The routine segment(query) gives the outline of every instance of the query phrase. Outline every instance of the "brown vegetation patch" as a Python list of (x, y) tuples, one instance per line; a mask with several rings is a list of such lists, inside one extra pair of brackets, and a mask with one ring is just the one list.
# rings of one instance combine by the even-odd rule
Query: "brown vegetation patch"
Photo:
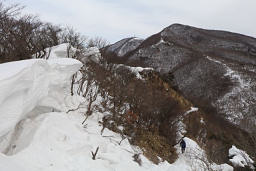
[(186, 136), (190, 137), (194, 137), (194, 138), (204, 150), (205, 150), (209, 160), (219, 164), (224, 163), (229, 163), (228, 156), (228, 152), (229, 148), (233, 145), (247, 152), (252, 158), (256, 157), (254, 152), (256, 144), (251, 135), (245, 131), (238, 127), (232, 124), (221, 117), (213, 113), (208, 113), (206, 114), (202, 111), (198, 111), (187, 116), (184, 121), (187, 127), (187, 134)]
[(161, 136), (156, 133), (153, 133), (149, 131), (142, 130), (136, 135), (134, 145), (136, 145), (140, 147), (143, 151), (143, 154), (150, 160), (156, 164), (157, 164), (160, 162), (158, 157), (162, 158), (162, 159), (167, 161), (171, 163), (173, 163), (177, 158), (176, 150), (169, 144), (167, 139), (165, 137)]

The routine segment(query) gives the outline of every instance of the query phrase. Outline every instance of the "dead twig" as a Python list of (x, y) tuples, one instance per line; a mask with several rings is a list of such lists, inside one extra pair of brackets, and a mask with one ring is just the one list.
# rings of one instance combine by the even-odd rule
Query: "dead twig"
[(66, 113), (67, 113), (78, 110), (79, 108), (83, 108), (80, 106), (84, 104), (80, 103), (77, 108), (73, 109), (69, 109)]
[(96, 156), (99, 149), (99, 147), (97, 147), (96, 151), (94, 153), (91, 151), (93, 161), (94, 160), (96, 160)]

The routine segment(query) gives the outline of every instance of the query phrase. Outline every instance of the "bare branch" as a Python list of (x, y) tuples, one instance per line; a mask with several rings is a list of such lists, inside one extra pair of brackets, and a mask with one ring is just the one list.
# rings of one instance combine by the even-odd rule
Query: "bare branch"
[(94, 160), (96, 160), (96, 156), (98, 152), (99, 148), (98, 146), (95, 152), (93, 152), (91, 151), (93, 161)]

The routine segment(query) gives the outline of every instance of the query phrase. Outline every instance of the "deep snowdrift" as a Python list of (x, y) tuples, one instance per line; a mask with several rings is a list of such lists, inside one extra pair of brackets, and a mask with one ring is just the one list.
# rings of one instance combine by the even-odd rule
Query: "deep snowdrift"
[(18, 122), (27, 117), (32, 117), (30, 112), (37, 107), (43, 106), (52, 109), (63, 111), (65, 110), (65, 99), (70, 92), (70, 78), (82, 65), (79, 61), (67, 58), (65, 59), (61, 59), (47, 60), (39, 59), (27, 60), (2, 64), (0, 64), (0, 134), (0, 151), (5, 151), (10, 137), (6, 138), (8, 134), (12, 131)]
[[(86, 121), (86, 126), (82, 126), (81, 122), (85, 118), (78, 112), (74, 112), (69, 114), (58, 112), (54, 112), (41, 115), (33, 118), (24, 119), (20, 125), (22, 132), (17, 140), (12, 143), (15, 144), (15, 148), (11, 149), (9, 156), (0, 155), (0, 171), (18, 171), (74, 171), (116, 171), (114, 170), (126, 171), (189, 171), (194, 169), (203, 171), (205, 167), (202, 162), (197, 157), (203, 152), (195, 142), (187, 138), (185, 140), (188, 146), (186, 154), (181, 154), (178, 146), (179, 158), (174, 164), (163, 162), (158, 165), (155, 165), (149, 161), (141, 154), (142, 166), (133, 161), (133, 155), (140, 152), (138, 148), (131, 146), (126, 138), (119, 146), (121, 140), (121, 136), (106, 129), (105, 130), (102, 136), (100, 135), (101, 127), (98, 123), (99, 117), (100, 116), (94, 115)], [(232, 170), (231, 166), (225, 165), (220, 166), (216, 166), (216, 170)], [(93, 153), (98, 146), (99, 150), (96, 160), (92, 160), (91, 150)], [(29, 144), (24, 148), (25, 139)]]
[[(46, 53), (44, 57), (46, 59), (50, 59), (67, 58), (71, 58), (75, 55), (78, 50), (70, 45), (69, 43), (64, 43), (56, 46), (50, 47), (45, 49), (45, 53)], [(35, 54), (34, 53), (34, 57), (38, 56), (39, 53)]]

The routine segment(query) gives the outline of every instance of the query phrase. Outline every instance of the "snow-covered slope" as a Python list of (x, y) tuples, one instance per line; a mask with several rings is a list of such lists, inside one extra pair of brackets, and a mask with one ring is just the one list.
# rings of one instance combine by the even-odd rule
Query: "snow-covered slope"
[[(178, 144), (176, 147), (179, 158), (175, 163), (171, 164), (164, 161), (157, 166), (140, 154), (141, 166), (133, 160), (133, 155), (141, 152), (140, 148), (131, 146), (127, 138), (120, 143), (122, 139), (120, 135), (111, 131), (106, 128), (101, 136), (102, 125), (98, 123), (102, 118), (105, 113), (94, 113), (82, 124), (87, 103), (82, 97), (70, 96), (70, 80), (72, 75), (81, 68), (81, 64), (78, 60), (63, 58), (49, 60), (37, 59), (0, 64), (0, 171), (91, 171), (124, 171), (128, 170), (141, 171), (182, 171), (203, 170), (208, 166), (217, 170), (232, 170), (232, 167), (225, 164), (220, 166), (208, 163), (203, 150), (198, 144), (189, 138), (185, 138), (187, 145), (186, 154), (181, 154)], [(96, 156), (96, 160), (93, 160), (91, 152), (94, 152), (98, 146), (99, 150)], [(83, 102), (83, 107), (77, 110), (68, 110), (75, 109)], [(100, 95), (96, 101), (96, 103), (100, 103)], [(137, 68), (134, 72), (140, 72)]]
[[(62, 111), (65, 110), (65, 99), (70, 92), (70, 78), (82, 65), (79, 61), (72, 59), (65, 58), (65, 59), (46, 60), (42, 59), (35, 59), (22, 61), (12, 62), (4, 64), (0, 64), (0, 134), (0, 144), (1, 142), (0, 150), (2, 151), (6, 150), (6, 143), (4, 146), (3, 141), (8, 144), (11, 134), (10, 134), (18, 122), (27, 117), (34, 108), (42, 106), (53, 109)], [(9, 134), (9, 138), (5, 137)]]
[(137, 37), (133, 37), (131, 38), (127, 38), (123, 39), (116, 43), (107, 47), (107, 52), (111, 52), (118, 56), (118, 57), (122, 57), (126, 54), (136, 49), (143, 41), (143, 39), (135, 38)]
[[(110, 55), (106, 54), (106, 58), (116, 63), (120, 63), (133, 66), (151, 67), (165, 76), (168, 72), (172, 73), (174, 83), (186, 98), (196, 105), (207, 103), (202, 106), (215, 108), (220, 116), (225, 114), (225, 118), (241, 127), (249, 132), (253, 129), (256, 122), (256, 76), (256, 39), (251, 37), (234, 33), (224, 31), (208, 30), (180, 24), (173, 24), (160, 32), (147, 38), (131, 51), (129, 46), (124, 46), (128, 39), (125, 39), (109, 46), (106, 50)], [(122, 56), (117, 56), (121, 48), (121, 53), (125, 60), (118, 60)], [(243, 124), (247, 121), (251, 124)], [(116, 57), (111, 54), (117, 54)]]
[[(133, 155), (141, 152), (139, 149), (130, 145), (126, 138), (119, 146), (121, 140), (121, 136), (105, 128), (103, 135), (100, 134), (102, 127), (98, 124), (101, 114), (95, 114), (87, 120), (85, 127), (81, 123), (84, 118), (82, 114), (78, 112), (68, 113), (55, 112), (53, 113), (47, 113), (36, 117), (23, 120), (19, 125), (20, 133), (16, 141), (12, 141), (12, 147), (8, 154), (8, 156), (1, 154), (0, 159), (0, 170), (4, 170), (4, 168), (8, 168), (8, 171), (16, 171), (17, 167), (21, 171), (93, 171), (114, 171), (116, 170), (127, 171), (131, 170), (136, 171), (191, 171), (194, 169), (203, 171), (207, 167), (208, 163), (204, 158), (204, 152), (195, 142), (188, 138), (184, 138), (187, 143), (187, 150), (185, 154), (181, 154), (178, 145), (177, 150), (179, 154), (179, 158), (175, 163), (171, 164), (163, 162), (158, 165), (156, 165), (149, 161), (142, 155), (140, 155), (142, 162), (141, 166), (137, 163), (133, 161)], [(214, 166), (218, 170), (224, 170), (228, 171), (233, 170), (229, 165)], [(96, 160), (92, 160), (91, 152), (94, 152), (98, 146), (99, 150), (96, 157)]]

